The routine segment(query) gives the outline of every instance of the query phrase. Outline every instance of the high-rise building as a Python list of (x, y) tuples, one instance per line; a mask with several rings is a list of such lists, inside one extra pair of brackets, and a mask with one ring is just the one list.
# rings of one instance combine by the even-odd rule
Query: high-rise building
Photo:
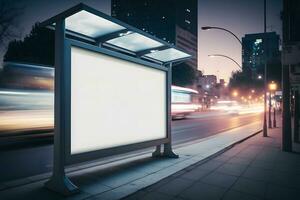
[(268, 70), (273, 70), (270, 66), (275, 66), (277, 63), (280, 67), (280, 55), (279, 44), (280, 36), (274, 32), (267, 32), (269, 33), (264, 33), (246, 34), (242, 39), (242, 54), (243, 70), (248, 71), (252, 71), (252, 75), (264, 74), (264, 66), (266, 59), (268, 64)]
[(284, 0), (283, 3), (282, 22), (283, 20), (283, 46), (282, 57), (283, 67), (290, 67), (290, 80), (292, 85), (299, 85), (300, 81), (300, 25), (299, 27), (300, 21), (300, 0)]
[(186, 62), (189, 65), (196, 69), (197, 69), (197, 53), (198, 49), (197, 34), (198, 27), (197, 14), (197, 0), (126, 0), (112, 0), (111, 11), (112, 16), (118, 19), (136, 27), (178, 47), (183, 50), (184, 50), (193, 55), (193, 58)]

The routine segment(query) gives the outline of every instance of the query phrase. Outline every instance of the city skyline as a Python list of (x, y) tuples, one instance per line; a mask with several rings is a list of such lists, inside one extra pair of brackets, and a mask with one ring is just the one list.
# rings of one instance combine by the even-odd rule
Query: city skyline
[[(202, 71), (205, 74), (216, 74), (218, 79), (224, 79), (228, 82), (231, 72), (238, 69), (236, 65), (229, 60), (221, 58), (209, 58), (208, 55), (217, 53), (224, 54), (231, 57), (241, 64), (241, 46), (232, 36), (224, 32), (215, 30), (205, 31), (200, 30), (202, 26), (218, 26), (226, 28), (232, 31), (241, 39), (246, 34), (263, 32), (263, 0), (255, 0), (251, 2), (234, 0), (227, 0), (227, 4), (221, 4), (216, 0), (207, 1), (203, 0), (198, 0), (198, 69)], [(31, 0), (29, 1), (21, 1), (17, 2), (25, 4), (25, 10), (19, 22), (20, 34), (21, 38), (28, 34), (33, 24), (38, 21), (42, 21), (50, 16), (81, 2), (88, 4), (105, 13), (110, 15), (111, 7), (111, 0), (104, 0), (100, 2), (95, 0), (90, 0), (82, 1), (78, 0), (68, 1), (62, 1), (54, 0), (50, 2), (48, 1), (41, 1)], [(281, 26), (280, 13), (282, 9), (282, 4), (280, 0), (267, 0), (267, 31), (274, 31), (281, 36)], [(4, 50), (0, 55), (2, 58)]]

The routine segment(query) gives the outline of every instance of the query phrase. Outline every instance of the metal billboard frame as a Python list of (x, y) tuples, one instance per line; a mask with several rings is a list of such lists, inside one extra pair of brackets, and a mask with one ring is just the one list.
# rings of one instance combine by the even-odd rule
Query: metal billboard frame
[[(79, 191), (78, 187), (72, 183), (70, 179), (66, 176), (65, 167), (68, 165), (96, 159), (107, 156), (114, 155), (131, 151), (149, 147), (156, 146), (156, 150), (152, 153), (153, 157), (162, 157), (179, 158), (172, 150), (171, 137), (171, 93), (172, 63), (167, 63), (168, 67), (125, 55), (124, 54), (70, 39), (66, 39), (65, 19), (58, 19), (55, 23), (55, 105), (55, 109), (54, 148), (53, 174), (49, 181), (44, 184), (50, 190), (66, 195), (70, 195)], [(167, 72), (166, 81), (166, 104), (167, 114), (166, 118), (167, 128), (166, 138), (155, 140), (131, 144), (112, 148), (93, 151), (75, 155), (70, 155), (70, 115), (71, 109), (70, 105), (71, 99), (70, 83), (71, 79), (70, 68), (71, 70), (71, 46), (75, 46), (114, 57), (124, 60), (144, 65), (144, 66)], [(161, 145), (164, 145), (163, 152), (161, 154)]]

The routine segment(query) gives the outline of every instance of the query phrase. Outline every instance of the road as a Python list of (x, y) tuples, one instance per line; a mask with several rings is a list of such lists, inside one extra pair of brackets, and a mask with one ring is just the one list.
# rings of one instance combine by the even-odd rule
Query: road
[[(219, 112), (215, 112), (213, 113), (196, 113), (188, 118), (180, 120), (174, 120), (172, 123), (172, 138), (175, 146), (189, 141), (193, 141), (213, 135), (223, 131), (251, 123), (263, 119), (260, 113), (252, 114), (235, 115)], [(51, 143), (46, 143), (17, 147), (15, 146), (9, 149), (2, 149), (0, 152), (0, 172), (1, 170), (0, 182), (33, 175), (50, 171), (52, 167), (52, 155), (53, 145)]]
[(172, 126), (172, 138), (175, 145), (178, 144), (204, 138), (218, 133), (227, 130), (262, 120), (262, 114), (254, 113), (256, 114), (235, 115), (219, 113), (216, 113), (216, 115), (212, 116), (198, 118), (196, 117), (183, 120), (179, 120), (173, 121)]

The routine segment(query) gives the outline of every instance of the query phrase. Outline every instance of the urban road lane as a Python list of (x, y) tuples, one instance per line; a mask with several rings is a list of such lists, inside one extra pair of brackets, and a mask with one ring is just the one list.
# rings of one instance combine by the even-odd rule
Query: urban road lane
[[(180, 145), (184, 145), (184, 143), (204, 138), (221, 132), (227, 130), (262, 120), (262, 113), (253, 113), (240, 115), (214, 112), (216, 113), (197, 113), (186, 119), (178, 120), (174, 120), (172, 124), (172, 132), (173, 142), (175, 146)], [(53, 147), (52, 142), (52, 138), (47, 142), (31, 144), (27, 142), (27, 145), (16, 146), (6, 149), (1, 147), (0, 154), (0, 168), (1, 174), (0, 179), (0, 183), (3, 182), (47, 172), (51, 171), (52, 161), (52, 151)], [(139, 153), (150, 153), (149, 150), (144, 150)], [(120, 156), (115, 156), (114, 158), (110, 158), (110, 160), (116, 159), (120, 159)], [(125, 156), (130, 156), (130, 153)]]

